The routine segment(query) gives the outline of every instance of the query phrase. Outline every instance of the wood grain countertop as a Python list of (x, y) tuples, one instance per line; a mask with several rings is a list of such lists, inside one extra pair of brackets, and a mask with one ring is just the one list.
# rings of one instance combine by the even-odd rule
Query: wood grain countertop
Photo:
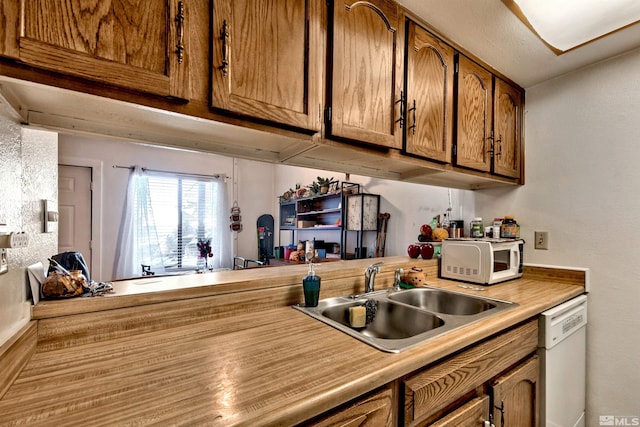
[[(516, 302), (518, 306), (428, 341), (398, 354), (382, 352), (290, 307), (276, 307), (188, 324), (177, 324), (131, 336), (124, 335), (100, 342), (89, 342), (47, 350), (40, 347), (0, 401), (0, 425), (71, 425), (94, 426), (135, 425), (194, 425), (223, 426), (294, 425), (315, 416), (534, 316), (545, 310), (584, 292), (584, 284), (533, 268), (524, 278), (485, 288), (481, 291), (460, 289), (459, 283), (435, 278), (428, 280), (429, 285)], [(268, 286), (277, 274), (276, 270), (260, 269)]]

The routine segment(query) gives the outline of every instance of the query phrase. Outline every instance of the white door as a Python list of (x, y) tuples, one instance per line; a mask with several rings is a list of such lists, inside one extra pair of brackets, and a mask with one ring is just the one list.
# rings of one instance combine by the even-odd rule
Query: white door
[(82, 253), (88, 266), (91, 266), (91, 217), (92, 195), (91, 189), (92, 173), (92, 168), (76, 166), (59, 165), (58, 172), (58, 199), (59, 218), (58, 231), (58, 252), (75, 251)]

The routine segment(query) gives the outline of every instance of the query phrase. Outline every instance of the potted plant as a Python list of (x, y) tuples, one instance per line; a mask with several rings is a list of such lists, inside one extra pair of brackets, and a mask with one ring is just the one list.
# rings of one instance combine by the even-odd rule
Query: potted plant
[(317, 178), (317, 184), (319, 185), (321, 194), (326, 194), (333, 179), (333, 177), (329, 178), (323, 178), (319, 176)]
[(308, 187), (312, 195), (319, 194), (320, 192), (320, 185), (315, 181), (310, 185)]

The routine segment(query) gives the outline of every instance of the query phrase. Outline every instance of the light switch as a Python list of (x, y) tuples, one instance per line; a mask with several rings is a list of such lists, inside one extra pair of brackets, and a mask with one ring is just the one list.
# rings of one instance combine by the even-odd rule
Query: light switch
[(8, 265), (7, 254), (6, 249), (2, 248), (1, 250), (0, 248), (0, 274), (5, 274), (8, 270)]

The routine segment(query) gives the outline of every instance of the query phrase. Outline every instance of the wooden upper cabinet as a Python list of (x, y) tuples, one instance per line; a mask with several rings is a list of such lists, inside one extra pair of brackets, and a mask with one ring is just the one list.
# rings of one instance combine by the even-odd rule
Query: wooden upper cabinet
[(495, 82), (494, 105), (494, 173), (515, 178), (520, 178), (521, 148), (522, 94), (520, 90), (508, 84), (502, 80), (496, 77)]
[(407, 61), (406, 74), (406, 85), (407, 89), (405, 117), (406, 129), (405, 151), (410, 154), (421, 156), (433, 160), (450, 163), (451, 155), (453, 120), (454, 53), (453, 49), (411, 21), (408, 21), (408, 32), (406, 48)]
[(457, 120), (456, 127), (457, 131), (455, 164), (481, 171), (489, 172), (491, 168), (492, 136), (492, 110), (493, 106), (492, 87), (492, 74), (488, 71), (463, 56), (459, 55), (458, 62), (457, 85)]
[(8, 24), (0, 42), (1, 55), (13, 57), (35, 67), (147, 93), (185, 99), (189, 98), (188, 69), (188, 1), (169, 0), (129, 0), (125, 2), (73, 0), (22, 0), (14, 2), (3, 0), (2, 13), (6, 23), (15, 22), (15, 27)]
[(379, 146), (400, 149), (402, 145), (402, 137), (400, 125), (401, 60), (398, 60), (399, 36), (399, 12), (397, 4), (390, 0), (373, 0), (365, 1), (337, 0), (332, 2), (333, 25), (329, 43), (333, 58), (329, 72), (331, 80), (330, 91), (330, 110), (327, 135), (372, 144)]
[(322, 77), (323, 57), (323, 10), (326, 6), (322, 0), (280, 0), (267, 2), (260, 0), (216, 0), (213, 4), (212, 107), (256, 118), (319, 132), (321, 127), (323, 82)]

